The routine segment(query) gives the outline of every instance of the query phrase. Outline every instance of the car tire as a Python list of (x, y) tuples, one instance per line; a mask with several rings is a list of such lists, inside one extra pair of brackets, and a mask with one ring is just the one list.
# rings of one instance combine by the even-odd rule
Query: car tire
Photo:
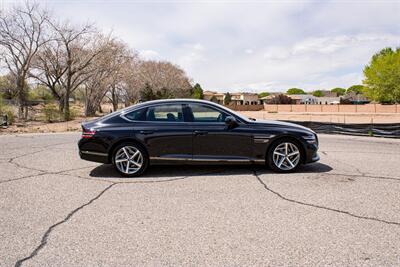
[(135, 143), (122, 143), (115, 148), (113, 154), (112, 159), (112, 163), (117, 172), (123, 176), (128, 177), (137, 177), (143, 174), (146, 170), (149, 164), (149, 158), (146, 150), (141, 146)]
[(267, 163), (270, 168), (275, 172), (282, 173), (288, 173), (296, 171), (303, 161), (304, 156), (301, 148), (301, 144), (293, 139), (289, 138), (282, 138), (272, 143), (268, 150), (267, 157)]

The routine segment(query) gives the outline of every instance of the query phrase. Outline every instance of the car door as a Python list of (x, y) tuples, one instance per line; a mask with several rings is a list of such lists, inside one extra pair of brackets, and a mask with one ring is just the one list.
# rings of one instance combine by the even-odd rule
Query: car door
[(209, 105), (201, 103), (191, 103), (186, 106), (185, 111), (189, 113), (188, 117), (191, 122), (191, 128), (193, 132), (193, 160), (202, 161), (242, 161), (246, 162), (250, 160), (253, 152), (252, 135), (247, 131), (247, 127), (242, 123), (238, 123), (237, 127), (229, 129), (225, 123), (225, 118), (230, 115), (230, 114)]
[(161, 104), (150, 106), (139, 111), (136, 111), (137, 114), (128, 114), (124, 116), (134, 121), (134, 126), (133, 126), (135, 137), (146, 145), (150, 159), (154, 161), (183, 160), (190, 160), (192, 157), (192, 132), (189, 128), (183, 117), (183, 109), (181, 104), (177, 104)]

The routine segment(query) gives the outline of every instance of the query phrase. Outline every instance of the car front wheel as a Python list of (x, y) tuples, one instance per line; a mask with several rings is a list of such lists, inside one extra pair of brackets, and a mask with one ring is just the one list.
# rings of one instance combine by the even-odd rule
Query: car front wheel
[(132, 177), (139, 176), (145, 171), (148, 165), (148, 159), (147, 154), (143, 148), (135, 144), (131, 143), (126, 143), (121, 145), (116, 148), (113, 157), (113, 162), (114, 166), (119, 173), (124, 176)]
[(271, 169), (276, 172), (280, 172), (285, 173), (294, 171), (298, 168), (302, 161), (302, 156), (303, 158), (302, 152), (298, 143), (290, 139), (282, 139), (272, 144), (272, 146), (268, 153), (267, 162)]

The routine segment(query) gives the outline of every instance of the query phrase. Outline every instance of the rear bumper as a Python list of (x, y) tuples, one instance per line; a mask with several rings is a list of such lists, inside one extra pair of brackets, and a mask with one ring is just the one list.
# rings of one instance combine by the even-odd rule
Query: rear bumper
[(91, 151), (80, 150), (79, 152), (80, 158), (84, 160), (96, 162), (103, 163), (109, 163), (108, 154), (104, 153), (97, 152)]

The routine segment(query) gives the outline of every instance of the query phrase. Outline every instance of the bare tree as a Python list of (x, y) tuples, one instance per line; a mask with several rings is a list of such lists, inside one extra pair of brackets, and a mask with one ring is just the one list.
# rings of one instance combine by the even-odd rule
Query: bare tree
[(48, 88), (51, 92), (54, 98), (59, 102), (59, 106), (60, 112), (63, 112), (64, 106), (64, 98), (63, 91), (61, 85), (61, 80), (67, 69), (64, 64), (65, 54), (62, 42), (56, 39), (50, 42), (46, 43), (39, 51), (33, 61), (32, 66), (32, 71), (29, 72), (30, 76), (36, 79), (40, 83)]
[[(142, 61), (135, 70), (132, 70), (132, 75), (129, 80), (129, 90), (128, 95), (131, 97), (129, 101), (134, 102), (140, 95), (140, 91), (151, 89), (155, 98), (162, 98), (185, 97), (190, 96), (192, 88), (190, 81), (185, 72), (178, 66), (166, 61)], [(150, 99), (141, 99), (145, 101)]]
[(134, 51), (129, 48), (126, 44), (119, 41), (115, 41), (112, 43), (111, 50), (113, 51), (113, 55), (108, 63), (110, 63), (109, 67), (111, 71), (111, 77), (109, 86), (109, 90), (106, 96), (110, 99), (113, 106), (113, 111), (117, 111), (119, 102), (123, 99), (126, 94), (125, 93), (129, 83), (128, 82), (129, 78), (137, 67), (139, 60), (138, 54)]
[[(103, 52), (97, 56), (93, 61), (94, 64), (89, 68), (91, 73), (83, 84), (85, 95), (85, 116), (91, 116), (95, 115), (96, 110), (100, 107), (101, 102), (103, 99), (109, 88), (109, 84), (110, 84), (113, 78), (113, 73), (114, 71), (112, 62), (114, 57), (115, 48), (111, 40), (104, 40), (104, 42), (99, 49)], [(98, 40), (101, 38), (105, 39), (104, 37), (100, 37)]]
[[(49, 40), (46, 35), (46, 28), (49, 15), (47, 11), (40, 9), (38, 5), (27, 2), (21, 6), (14, 6), (7, 12), (2, 10), (0, 14), (0, 44), (1, 50), (0, 54), (2, 61), (4, 61), (11, 74), (15, 77), (17, 94), (17, 99), (19, 107), (18, 117), (23, 119), (24, 113), (24, 107), (26, 99), (26, 81), (32, 60), (41, 46), (45, 44)], [(25, 112), (25, 117), (28, 115)]]
[(35, 68), (31, 73), (32, 76), (48, 87), (59, 102), (60, 109), (63, 113), (64, 120), (70, 120), (70, 115), (69, 100), (74, 91), (83, 85), (90, 77), (93, 71), (92, 65), (97, 56), (101, 54), (103, 46), (99, 45), (98, 32), (93, 25), (87, 24), (80, 27), (72, 25), (68, 22), (59, 23), (50, 21), (51, 28), (54, 33), (54, 40), (42, 47), (34, 64)]
[(121, 94), (127, 86), (127, 76), (133, 69), (134, 63), (138, 61), (138, 57), (136, 53), (130, 50), (127, 45), (119, 41), (111, 39), (105, 40), (102, 42), (102, 52), (94, 61), (92, 74), (85, 84), (86, 99), (85, 104), (85, 112), (86, 116), (93, 116), (106, 95), (112, 102), (114, 111), (118, 110), (118, 103), (121, 97)]

